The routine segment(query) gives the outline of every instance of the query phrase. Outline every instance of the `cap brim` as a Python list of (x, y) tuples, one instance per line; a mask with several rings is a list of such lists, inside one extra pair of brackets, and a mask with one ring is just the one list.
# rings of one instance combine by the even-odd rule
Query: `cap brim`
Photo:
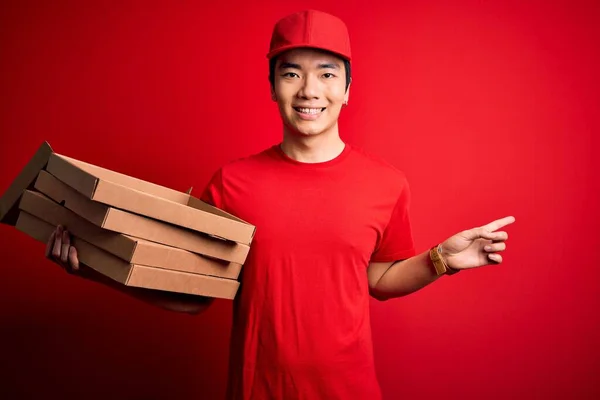
[(317, 46), (313, 44), (295, 44), (291, 45), (283, 46), (266, 54), (266, 58), (270, 59), (284, 52), (292, 49), (301, 48), (308, 48), (321, 50), (326, 51), (348, 61), (351, 61), (351, 56), (329, 49), (329, 48)]

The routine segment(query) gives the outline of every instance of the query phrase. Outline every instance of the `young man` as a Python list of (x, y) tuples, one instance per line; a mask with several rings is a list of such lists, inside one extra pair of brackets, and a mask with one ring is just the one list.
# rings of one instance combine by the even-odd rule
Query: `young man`
[[(515, 221), (513, 217), (506, 217), (484, 226), (462, 231), (440, 244), (418, 254), (414, 247), (409, 218), (410, 191), (405, 175), (393, 166), (341, 140), (338, 129), (338, 116), (349, 100), (351, 54), (347, 29), (344, 23), (332, 15), (315, 11), (303, 11), (283, 18), (275, 25), (269, 53), (272, 100), (277, 103), (283, 123), (283, 141), (257, 154), (230, 162), (215, 173), (201, 198), (257, 226), (252, 248), (240, 278), (241, 286), (235, 301), (231, 345), (228, 399), (379, 399), (381, 395), (375, 372), (370, 329), (369, 296), (382, 300), (407, 295), (433, 282), (443, 275), (503, 261), (500, 252), (506, 249), (507, 232), (497, 230)], [(104, 279), (105, 283), (172, 310), (196, 313), (207, 307), (211, 300), (121, 288)], [(79, 268), (76, 251), (70, 244), (68, 232), (59, 227), (48, 243), (47, 254), (63, 265), (91, 279), (102, 279), (86, 268)]]

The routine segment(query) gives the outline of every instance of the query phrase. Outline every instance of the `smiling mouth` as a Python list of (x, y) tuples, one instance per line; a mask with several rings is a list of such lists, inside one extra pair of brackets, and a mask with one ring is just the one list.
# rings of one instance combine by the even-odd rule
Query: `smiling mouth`
[(326, 109), (326, 107), (320, 108), (309, 108), (297, 107), (293, 107), (297, 112), (305, 114), (314, 115), (318, 114), (322, 112)]

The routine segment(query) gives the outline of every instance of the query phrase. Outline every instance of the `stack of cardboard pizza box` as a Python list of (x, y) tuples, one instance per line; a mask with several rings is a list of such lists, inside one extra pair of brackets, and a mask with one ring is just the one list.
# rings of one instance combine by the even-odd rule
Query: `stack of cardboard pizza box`
[(191, 195), (65, 156), (54, 152), (46, 141), (39, 148), (0, 198), (0, 220), (39, 241), (47, 242), (54, 229), (61, 224), (71, 233), (80, 262), (124, 285), (227, 299), (233, 299), (237, 293), (241, 269), (247, 257), (255, 231), (254, 226)]

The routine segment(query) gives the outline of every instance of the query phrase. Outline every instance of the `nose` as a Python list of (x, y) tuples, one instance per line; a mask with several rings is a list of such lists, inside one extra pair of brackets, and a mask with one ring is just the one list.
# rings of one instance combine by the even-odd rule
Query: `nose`
[(298, 98), (309, 99), (318, 99), (320, 92), (318, 77), (312, 74), (307, 74), (303, 80), (303, 83), (298, 93)]

